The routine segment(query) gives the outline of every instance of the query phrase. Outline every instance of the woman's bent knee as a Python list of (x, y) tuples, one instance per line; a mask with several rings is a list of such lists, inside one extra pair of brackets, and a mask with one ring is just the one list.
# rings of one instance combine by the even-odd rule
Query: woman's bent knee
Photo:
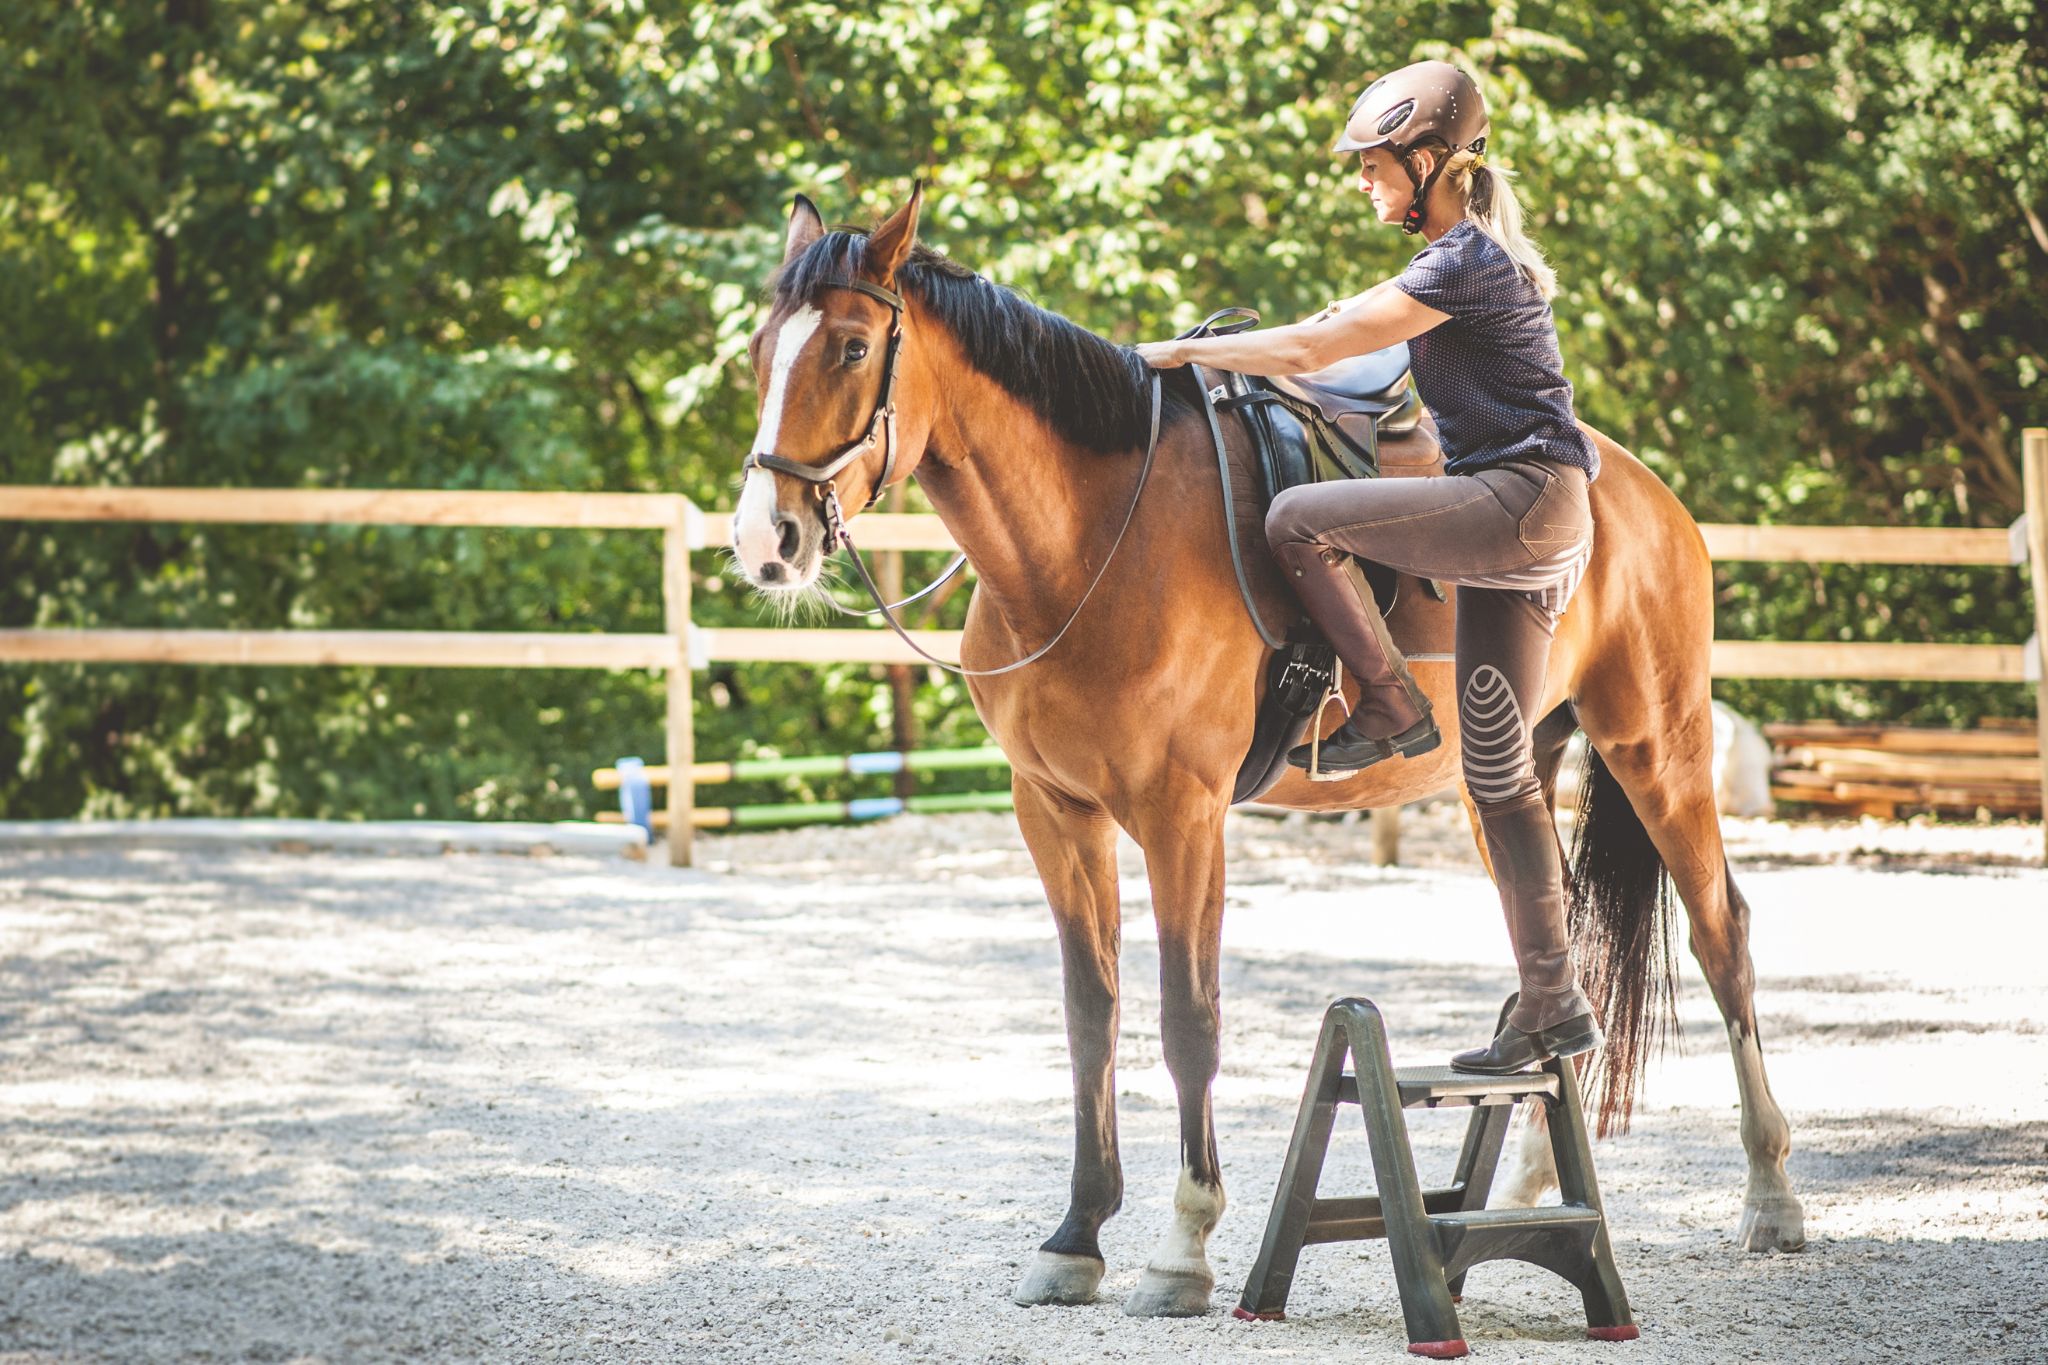
[(1265, 521), (1265, 531), (1269, 547), (1277, 551), (1283, 546), (1292, 543), (1314, 542), (1318, 537), (1313, 510), (1313, 485), (1301, 485), (1280, 492), (1271, 502)]

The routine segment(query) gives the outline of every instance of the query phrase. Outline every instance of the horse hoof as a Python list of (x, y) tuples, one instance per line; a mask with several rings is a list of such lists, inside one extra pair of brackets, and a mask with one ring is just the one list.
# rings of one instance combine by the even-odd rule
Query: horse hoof
[(1092, 1302), (1105, 1270), (1105, 1263), (1099, 1259), (1073, 1254), (1040, 1251), (1027, 1269), (1011, 1297), (1014, 1303), (1025, 1306), (1060, 1305), (1078, 1305)]
[(1796, 1198), (1789, 1195), (1746, 1203), (1736, 1239), (1744, 1249), (1752, 1252), (1797, 1251), (1805, 1247), (1802, 1206)]
[(1156, 1271), (1148, 1268), (1143, 1274), (1138, 1285), (1124, 1304), (1123, 1313), (1135, 1317), (1196, 1317), (1208, 1314), (1214, 1285), (1214, 1276), (1206, 1273)]

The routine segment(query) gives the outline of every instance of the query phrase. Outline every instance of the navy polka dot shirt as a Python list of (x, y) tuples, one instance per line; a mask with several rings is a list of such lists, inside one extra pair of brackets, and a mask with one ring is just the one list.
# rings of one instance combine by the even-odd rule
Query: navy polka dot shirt
[(1571, 385), (1564, 379), (1554, 320), (1548, 303), (1497, 242), (1467, 218), (1416, 254), (1395, 285), (1418, 301), (1451, 316), (1449, 320), (1410, 341), (1413, 374), (1420, 395), (1436, 421), (1449, 473), (1463, 474), (1511, 460), (1537, 457), (1574, 465), (1597, 477), (1600, 461), (1588, 438), (1574, 425)]

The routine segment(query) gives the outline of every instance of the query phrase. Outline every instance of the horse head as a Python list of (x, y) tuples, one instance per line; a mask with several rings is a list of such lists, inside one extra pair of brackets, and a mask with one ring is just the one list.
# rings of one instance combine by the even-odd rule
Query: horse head
[(922, 458), (930, 431), (930, 381), (917, 362), (914, 332), (897, 276), (914, 248), (923, 194), (919, 184), (901, 207), (869, 235), (828, 234), (815, 206), (801, 194), (795, 199), (769, 313), (748, 344), (760, 396), (759, 423), (732, 526), (737, 564), (753, 588), (776, 593), (800, 593), (815, 584), (831, 545), (833, 517), (858, 512), (912, 472)]

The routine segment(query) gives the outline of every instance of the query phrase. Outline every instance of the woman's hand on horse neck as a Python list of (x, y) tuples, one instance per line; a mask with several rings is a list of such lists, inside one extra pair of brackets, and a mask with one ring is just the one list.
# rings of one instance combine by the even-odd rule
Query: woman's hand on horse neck
[(1299, 323), (1230, 335), (1141, 344), (1135, 348), (1140, 358), (1156, 368), (1171, 368), (1192, 363), (1258, 376), (1290, 375), (1313, 372), (1347, 358), (1372, 352), (1413, 338), (1448, 320), (1448, 315), (1415, 300), (1387, 280), (1365, 292)]

